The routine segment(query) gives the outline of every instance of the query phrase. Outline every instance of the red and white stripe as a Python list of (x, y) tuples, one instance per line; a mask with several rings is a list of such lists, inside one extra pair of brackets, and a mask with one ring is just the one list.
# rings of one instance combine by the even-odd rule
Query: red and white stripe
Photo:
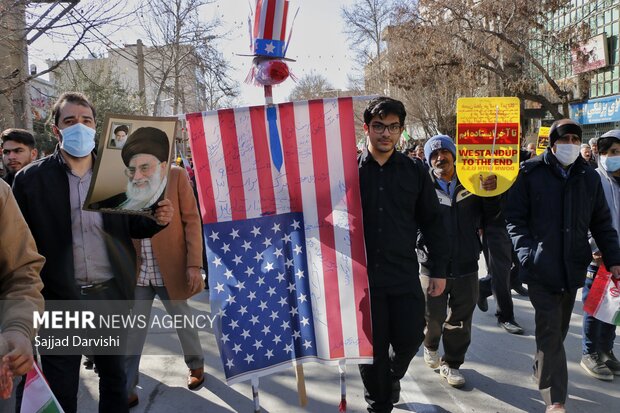
[(303, 212), (308, 263), (319, 358), (325, 360), (351, 359), (357, 362), (371, 362), (372, 354), (368, 284), (363, 234), (361, 202), (356, 157), (353, 104), (351, 98), (277, 104), (278, 133), (283, 151), (283, 164), (279, 172), (272, 163), (266, 107), (262, 106), (192, 114), (186, 116), (194, 161), (203, 223), (249, 219), (276, 213)]
[(253, 34), (254, 38), (267, 39), (272, 39), (286, 41), (286, 21), (289, 4), (289, 0), (257, 0), (255, 15), (254, 30)]

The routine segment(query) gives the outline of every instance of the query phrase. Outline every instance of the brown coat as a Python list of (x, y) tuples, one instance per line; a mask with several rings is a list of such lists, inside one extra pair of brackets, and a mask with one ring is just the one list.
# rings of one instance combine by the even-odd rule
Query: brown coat
[[(43, 284), (39, 275), (45, 261), (44, 257), (38, 254), (35, 242), (12, 193), (10, 188), (5, 182), (0, 180), (0, 238), (1, 242), (0, 253), (0, 332), (13, 330), (21, 332), (30, 339), (34, 339), (33, 316), (33, 311), (44, 311), (44, 302), (41, 292)], [(0, 353), (0, 357), (4, 354)]]
[[(172, 165), (168, 178), (166, 197), (171, 200), (174, 210), (174, 214), (171, 223), (151, 238), (153, 252), (158, 264), (169, 296), (171, 300), (181, 300), (189, 298), (191, 294), (186, 271), (187, 267), (202, 267), (202, 228), (195, 197), (186, 171), (182, 168)], [(141, 264), (141, 245), (140, 240), (134, 240), (138, 258), (138, 269)]]

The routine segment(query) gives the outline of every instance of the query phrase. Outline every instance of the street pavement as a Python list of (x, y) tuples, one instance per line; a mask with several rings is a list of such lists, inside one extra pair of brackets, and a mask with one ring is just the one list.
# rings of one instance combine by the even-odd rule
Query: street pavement
[[(532, 377), (532, 355), (535, 349), (533, 309), (528, 299), (513, 293), (516, 319), (526, 329), (523, 336), (510, 335), (498, 326), (494, 317), (495, 301), (489, 298), (489, 311), (485, 314), (476, 309), (474, 316), (472, 342), (461, 370), (467, 381), (463, 389), (452, 389), (439, 374), (425, 365), (420, 350), (413, 361), (402, 383), (401, 399), (393, 412), (444, 413), (461, 413), (470, 412), (491, 413), (544, 412), (544, 405)], [(197, 391), (190, 391), (185, 386), (187, 371), (174, 330), (168, 330), (148, 337), (145, 353), (167, 355), (147, 355), (142, 357), (140, 383), (138, 390), (139, 404), (131, 413), (207, 412), (212, 413), (235, 412), (253, 412), (252, 392), (249, 382), (227, 387), (212, 331), (200, 331), (205, 357), (205, 385)], [(340, 399), (338, 368), (311, 363), (304, 366), (308, 403), (304, 408), (299, 406), (293, 369), (260, 379), (259, 389), (262, 411), (271, 413), (290, 412), (337, 412)], [(569, 413), (620, 413), (620, 376), (611, 382), (603, 382), (587, 376), (579, 364), (581, 353), (581, 339), (582, 305), (579, 292), (565, 346), (567, 351), (569, 378), (569, 398), (567, 408)], [(82, 369), (79, 402), (79, 412), (97, 412), (98, 379), (92, 370)], [(356, 366), (349, 366), (347, 373), (347, 412), (365, 412), (362, 383)], [(209, 313), (208, 292), (206, 291), (191, 299), (192, 306), (202, 312)], [(153, 311), (164, 315), (162, 304), (157, 300)], [(614, 345), (616, 355), (620, 355), (620, 338)], [(170, 354), (168, 348), (176, 348), (176, 354)]]

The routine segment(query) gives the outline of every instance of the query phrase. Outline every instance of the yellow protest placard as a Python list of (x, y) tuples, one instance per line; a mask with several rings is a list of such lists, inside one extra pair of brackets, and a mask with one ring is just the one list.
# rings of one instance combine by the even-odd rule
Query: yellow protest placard
[(538, 137), (536, 149), (536, 154), (539, 155), (543, 153), (546, 149), (548, 145), (549, 141), (549, 135), (550, 127), (540, 127)]
[[(516, 179), (519, 168), (520, 136), (520, 103), (517, 97), (488, 97), (486, 98), (459, 98), (457, 102), (457, 133), (456, 142), (457, 150), (456, 169), (459, 180), (467, 190), (477, 195), (486, 197), (498, 195), (506, 191)], [(497, 175), (497, 188), (492, 191), (487, 191), (481, 188), (481, 180), (492, 174)]]

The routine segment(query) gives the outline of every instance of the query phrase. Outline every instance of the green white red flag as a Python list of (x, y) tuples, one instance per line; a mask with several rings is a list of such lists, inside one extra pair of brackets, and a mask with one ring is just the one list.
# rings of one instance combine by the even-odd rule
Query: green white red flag
[(27, 374), (26, 382), (24, 390), (21, 408), (21, 413), (64, 413), (64, 411), (55, 397), (42, 373), (35, 362), (32, 369)]

